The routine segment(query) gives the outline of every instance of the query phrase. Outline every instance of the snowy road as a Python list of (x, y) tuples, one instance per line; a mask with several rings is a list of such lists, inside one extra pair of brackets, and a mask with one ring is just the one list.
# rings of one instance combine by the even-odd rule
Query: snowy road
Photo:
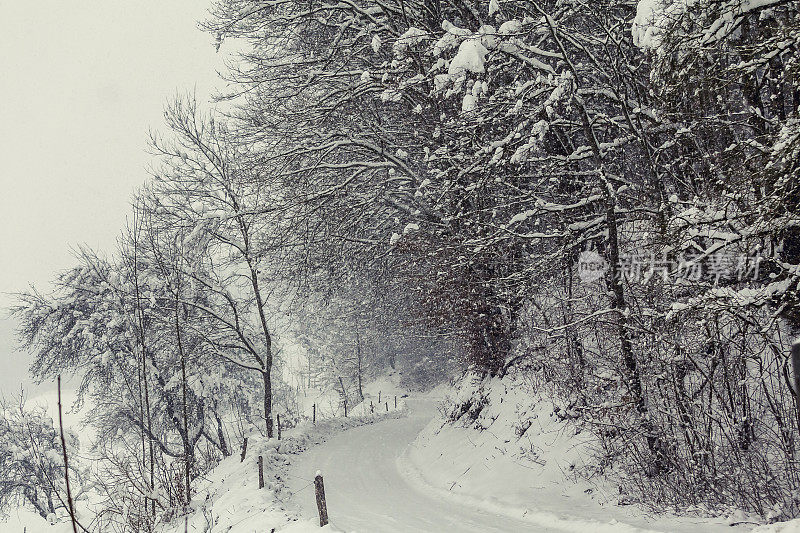
[[(476, 532), (486, 533), (535, 531), (545, 533), (546, 530), (535, 528), (528, 523), (494, 515), (421, 492), (409, 484), (399, 473), (396, 462), (398, 457), (433, 417), (435, 410), (432, 402), (412, 400), (409, 404), (412, 408), (410, 417), (380, 422), (348, 430), (309, 450), (298, 458), (292, 471), (291, 489), (296, 492), (308, 483), (298, 478), (312, 479), (316, 470), (321, 470), (324, 477), (329, 515), (333, 525), (348, 532), (373, 533), (423, 533)], [(295, 494), (295, 502), (301, 507), (303, 517), (317, 516), (313, 487), (306, 487)]]

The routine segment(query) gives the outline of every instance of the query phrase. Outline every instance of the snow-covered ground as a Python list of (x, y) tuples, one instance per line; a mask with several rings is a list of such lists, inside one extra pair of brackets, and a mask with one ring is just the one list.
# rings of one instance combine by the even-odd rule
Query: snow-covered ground
[[(591, 482), (575, 474), (590, 458), (591, 435), (576, 432), (575, 427), (553, 416), (554, 405), (546, 400), (533, 401), (523, 387), (507, 387), (501, 385), (489, 388), (489, 401), (480, 418), (486, 429), (480, 430), (445, 423), (438, 417), (432, 420), (400, 456), (398, 464), (406, 479), (417, 489), (436, 499), (458, 503), (463, 506), (524, 521), (526, 530), (613, 533), (653, 531), (675, 533), (748, 531), (753, 525), (731, 526), (730, 520), (680, 516), (651, 516), (638, 506), (615, 505), (619, 495), (601, 481)], [(532, 422), (520, 437), (521, 420)]]
[(0, 530), (4, 533), (72, 533), (72, 527), (70, 523), (63, 521), (53, 524), (52, 525), (32, 510), (27, 508), (20, 508), (11, 512), (4, 520), (0, 521)]
[(453, 532), (512, 532), (530, 529), (527, 523), (431, 495), (418, 490), (408, 482), (397, 467), (396, 461), (422, 428), (427, 425), (435, 413), (433, 402), (424, 400), (409, 400), (410, 416), (396, 420), (386, 420), (378, 423), (349, 430), (308, 451), (300, 456), (291, 470), (290, 486), (295, 493), (294, 499), (303, 517), (313, 517), (317, 512), (313, 488), (307, 484), (318, 469), (324, 476), (328, 511), (332, 524), (345, 531), (385, 533), (410, 532), (430, 533)]
[[(402, 402), (401, 396), (407, 392), (396, 384), (400, 378), (400, 373), (394, 373), (381, 377), (365, 384), (363, 388), (364, 396), (364, 401), (348, 407), (348, 416), (361, 416), (375, 412), (395, 409), (394, 402), (396, 397)], [(318, 420), (343, 416), (339, 391), (332, 389), (322, 391), (310, 389), (303, 394), (299, 395), (298, 400), (300, 415), (311, 419), (316, 405), (316, 416)]]
[[(522, 387), (489, 387), (489, 400), (479, 419), (486, 429), (445, 424), (437, 409), (444, 389), (408, 398), (391, 377), (366, 386), (364, 402), (353, 408), (347, 420), (322, 411), (316, 425), (306, 422), (285, 433), (282, 442), (251, 435), (246, 461), (240, 462), (238, 453), (224, 460), (198, 485), (191, 514), (158, 526), (158, 533), (182, 533), (186, 531), (249, 533), (268, 531), (295, 533), (325, 531), (392, 533), (403, 532), (559, 532), (746, 532), (754, 527), (745, 520), (731, 527), (731, 520), (669, 515), (652, 516), (636, 506), (618, 506), (611, 486), (600, 480), (590, 482), (575, 474), (588, 459), (592, 437), (576, 432), (574, 426), (553, 416), (554, 406), (545, 400), (532, 401)], [(72, 529), (66, 521), (52, 526), (30, 511), (19, 510), (0, 526), (2, 532), (66, 533)], [(331, 526), (319, 528), (312, 480), (318, 469), (324, 476)], [(756, 527), (753, 533), (800, 533), (800, 521)], [(256, 458), (264, 456), (266, 487), (259, 491)], [(533, 422), (519, 436), (520, 419)], [(398, 396), (398, 409), (394, 408), (394, 396)], [(383, 402), (378, 410), (378, 394)]]
[[(268, 439), (255, 435), (249, 437), (247, 458), (241, 463), (238, 452), (221, 462), (200, 485), (193, 504), (194, 512), (187, 517), (181, 517), (156, 529), (160, 533), (183, 533), (187, 527), (189, 531), (223, 531), (229, 533), (253, 533), (274, 530), (290, 533), (313, 531), (336, 530), (331, 526), (321, 530), (315, 513), (298, 519), (297, 509), (292, 500), (292, 492), (287, 487), (296, 487), (299, 482), (305, 487), (304, 494), (313, 496), (312, 482), (315, 470), (299, 479), (294, 472), (295, 465), (305, 465), (306, 450), (327, 449), (323, 442), (349, 436), (363, 426), (388, 424), (405, 415), (406, 405), (401, 392), (395, 388), (390, 380), (381, 380), (365, 388), (365, 401), (353, 406), (347, 418), (332, 416), (332, 411), (318, 412), (317, 425), (307, 421), (284, 433), (284, 440)], [(264, 461), (265, 489), (258, 489), (257, 458), (260, 454)], [(390, 404), (372, 412), (369, 406), (371, 398), (374, 406), (379, 393)], [(397, 409), (394, 406), (395, 391), (398, 397)], [(323, 395), (308, 397), (320, 399)]]
[(317, 513), (313, 490), (308, 483), (317, 469), (323, 471), (331, 523), (345, 531), (388, 533), (411, 532), (510, 532), (525, 531), (548, 532), (697, 532), (748, 531), (752, 526), (741, 525), (731, 528), (729, 521), (688, 517), (643, 515), (641, 508), (616, 506), (608, 502), (607, 495), (598, 495), (599, 487), (570, 479), (568, 465), (580, 459), (581, 447), (574, 434), (559, 436), (552, 424), (545, 422), (537, 429), (530, 428), (530, 442), (541, 449), (536, 461), (521, 461), (508, 444), (497, 432), (501, 426), (480, 431), (443, 425), (433, 400), (423, 398), (409, 400), (409, 416), (349, 430), (302, 454), (291, 468), (289, 486), (295, 493), (294, 500), (302, 517), (314, 517)]
[(800, 519), (795, 519), (790, 521), (766, 525), (757, 528), (752, 531), (752, 533), (800, 533)]

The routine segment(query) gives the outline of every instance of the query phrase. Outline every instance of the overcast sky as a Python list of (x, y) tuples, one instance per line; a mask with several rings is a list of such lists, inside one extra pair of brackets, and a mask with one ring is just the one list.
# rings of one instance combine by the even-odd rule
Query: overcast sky
[[(223, 87), (215, 72), (223, 68), (224, 53), (215, 53), (212, 36), (197, 30), (197, 22), (204, 18), (211, 0), (141, 0), (133, 3), (119, 0), (81, 0), (77, 2), (42, 0), (35, 2), (0, 0), (0, 165), (0, 308), (8, 305), (11, 299), (4, 294), (20, 290), (32, 283), (44, 289), (55, 272), (71, 265), (70, 248), (83, 243), (100, 250), (111, 250), (126, 217), (132, 192), (147, 178), (146, 134), (149, 128), (161, 128), (163, 105), (179, 92), (196, 91), (199, 100), (207, 100), (216, 87)], [(13, 328), (4, 309), (0, 315), (0, 392), (15, 387), (24, 374), (27, 361), (13, 351)]]

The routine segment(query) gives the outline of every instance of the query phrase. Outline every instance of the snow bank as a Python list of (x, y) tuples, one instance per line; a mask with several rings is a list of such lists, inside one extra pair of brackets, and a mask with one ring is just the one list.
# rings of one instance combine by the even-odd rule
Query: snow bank
[(52, 525), (46, 520), (33, 511), (25, 508), (21, 508), (11, 512), (0, 524), (0, 531), (8, 532), (45, 533), (72, 533), (72, 524), (67, 520), (62, 520)]
[(758, 527), (753, 530), (752, 533), (800, 533), (800, 519), (796, 519), (790, 521), (777, 523)]
[[(299, 520), (295, 507), (290, 502), (292, 494), (287, 487), (290, 464), (299, 454), (343, 430), (406, 415), (406, 404), (399, 398), (402, 394), (389, 379), (383, 379), (365, 386), (365, 401), (353, 407), (347, 418), (337, 418), (328, 413), (325, 418), (319, 418), (316, 425), (307, 419), (285, 433), (280, 441), (255, 435), (249, 437), (246, 460), (241, 463), (238, 451), (224, 460), (205, 477), (193, 499), (192, 511), (188, 516), (178, 517), (171, 522), (157, 527), (157, 533), (183, 533), (188, 524), (189, 531), (224, 531), (230, 533), (250, 533), (254, 531), (268, 531), (272, 528), (279, 532), (298, 533), (309, 531), (340, 531), (332, 525), (320, 529), (318, 520)], [(374, 392), (389, 401), (389, 393), (398, 393), (398, 406), (395, 410), (393, 394), (388, 412), (383, 408), (370, 413), (369, 404)], [(263, 456), (265, 484), (263, 489), (258, 488), (257, 456)]]
[(453, 424), (438, 418), (431, 422), (398, 461), (398, 467), (410, 483), (434, 496), (456, 500), (489, 512), (527, 521), (538, 527), (563, 531), (630, 532), (660, 531), (673, 533), (703, 531), (747, 531), (745, 526), (731, 527), (725, 520), (691, 517), (663, 516), (656, 518), (646, 517), (641, 509), (632, 506), (622, 507), (615, 504), (618, 491), (603, 479), (588, 479), (579, 473), (588, 472), (596, 442), (592, 435), (572, 422), (559, 419), (557, 406), (531, 389), (531, 384), (510, 378), (483, 381), (468, 378), (447, 404), (461, 406), (462, 417)]

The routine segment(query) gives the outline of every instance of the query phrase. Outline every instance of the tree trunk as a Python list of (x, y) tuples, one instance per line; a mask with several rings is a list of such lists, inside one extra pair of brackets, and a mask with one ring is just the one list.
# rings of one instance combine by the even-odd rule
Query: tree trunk
[(609, 263), (609, 276), (608, 281), (612, 294), (612, 308), (616, 309), (616, 327), (620, 345), (623, 365), (626, 371), (628, 389), (637, 411), (643, 415), (648, 411), (644, 399), (640, 373), (627, 326), (626, 302), (620, 269), (620, 259), (618, 239), (618, 231), (614, 201), (609, 195), (606, 199), (606, 213), (608, 233), (607, 252)]
[(792, 344), (790, 359), (791, 357), (791, 362), (793, 377), (795, 405), (798, 432), (800, 432), (800, 338)]
[(263, 405), (267, 436), (269, 438), (273, 438), (272, 402), (271, 371), (273, 363), (272, 344), (271, 334), (267, 325), (266, 318), (264, 312), (264, 302), (261, 295), (257, 273), (255, 268), (248, 259), (248, 264), (250, 271), (250, 279), (253, 290), (266, 349), (266, 353), (263, 362), (263, 367), (262, 374), (264, 385), (264, 396)]
[[(145, 321), (141, 301), (141, 295), (138, 274), (138, 249), (139, 243), (138, 234), (140, 230), (138, 213), (140, 209), (138, 205), (134, 208), (133, 235), (133, 247), (134, 251), (133, 264), (133, 270), (135, 305), (135, 316), (138, 323), (139, 342), (142, 358), (141, 377), (144, 396), (144, 409), (148, 431), (149, 459), (149, 480), (148, 485), (151, 493), (154, 489), (155, 479), (154, 469), (155, 457), (154, 445), (152, 437), (153, 432), (151, 408), (149, 394), (148, 372), (146, 363), (147, 357)], [(143, 448), (142, 452), (143, 470), (145, 466), (144, 431), (142, 437)], [(154, 498), (151, 502), (151, 512), (154, 516), (156, 512), (156, 503)], [(147, 498), (145, 498), (145, 508), (147, 508)]]
[[(26, 500), (33, 506), (37, 513), (44, 519), (46, 519), (49, 513), (41, 504), (38, 500), (37, 494), (35, 489), (30, 489), (26, 488), (23, 492)], [(50, 497), (48, 495), (48, 502), (51, 509), (50, 513), (54, 513), (52, 502)]]
[(357, 359), (357, 378), (358, 390), (359, 396), (362, 402), (364, 399), (363, 389), (362, 382), (362, 352), (361, 350), (360, 337), (357, 329), (356, 331), (356, 337)]
[(266, 426), (267, 437), (272, 439), (273, 435), (272, 404), (272, 394), (271, 387), (270, 370), (265, 369), (262, 373), (264, 390), (263, 403), (263, 408)]
[(185, 495), (185, 503), (188, 507), (191, 501), (191, 473), (192, 451), (190, 442), (187, 397), (187, 384), (185, 354), (183, 346), (179, 319), (180, 315), (180, 276), (177, 275), (177, 268), (176, 271), (175, 313), (175, 328), (176, 340), (179, 353), (181, 372), (182, 396), (182, 414), (183, 420), (182, 433), (181, 437), (183, 441), (184, 457)]
[(232, 454), (228, 446), (224, 433), (224, 429), (219, 415), (215, 411), (215, 417), (217, 424), (217, 434), (221, 452), (223, 455), (223, 457), (228, 457)]
[(639, 425), (645, 437), (648, 448), (654, 457), (653, 474), (660, 472), (666, 467), (664, 454), (661, 441), (656, 434), (648, 415), (648, 410), (643, 391), (642, 382), (637, 360), (635, 356), (628, 326), (627, 307), (620, 268), (620, 261), (615, 201), (607, 191), (606, 201), (606, 211), (608, 235), (608, 242), (609, 277), (608, 281), (612, 294), (612, 307), (617, 310), (616, 317), (616, 326), (626, 378), (628, 392), (639, 416)]
[(344, 414), (346, 418), (347, 416), (347, 398), (346, 389), (341, 376), (339, 376), (339, 380), (342, 392), (343, 403), (344, 407)]

